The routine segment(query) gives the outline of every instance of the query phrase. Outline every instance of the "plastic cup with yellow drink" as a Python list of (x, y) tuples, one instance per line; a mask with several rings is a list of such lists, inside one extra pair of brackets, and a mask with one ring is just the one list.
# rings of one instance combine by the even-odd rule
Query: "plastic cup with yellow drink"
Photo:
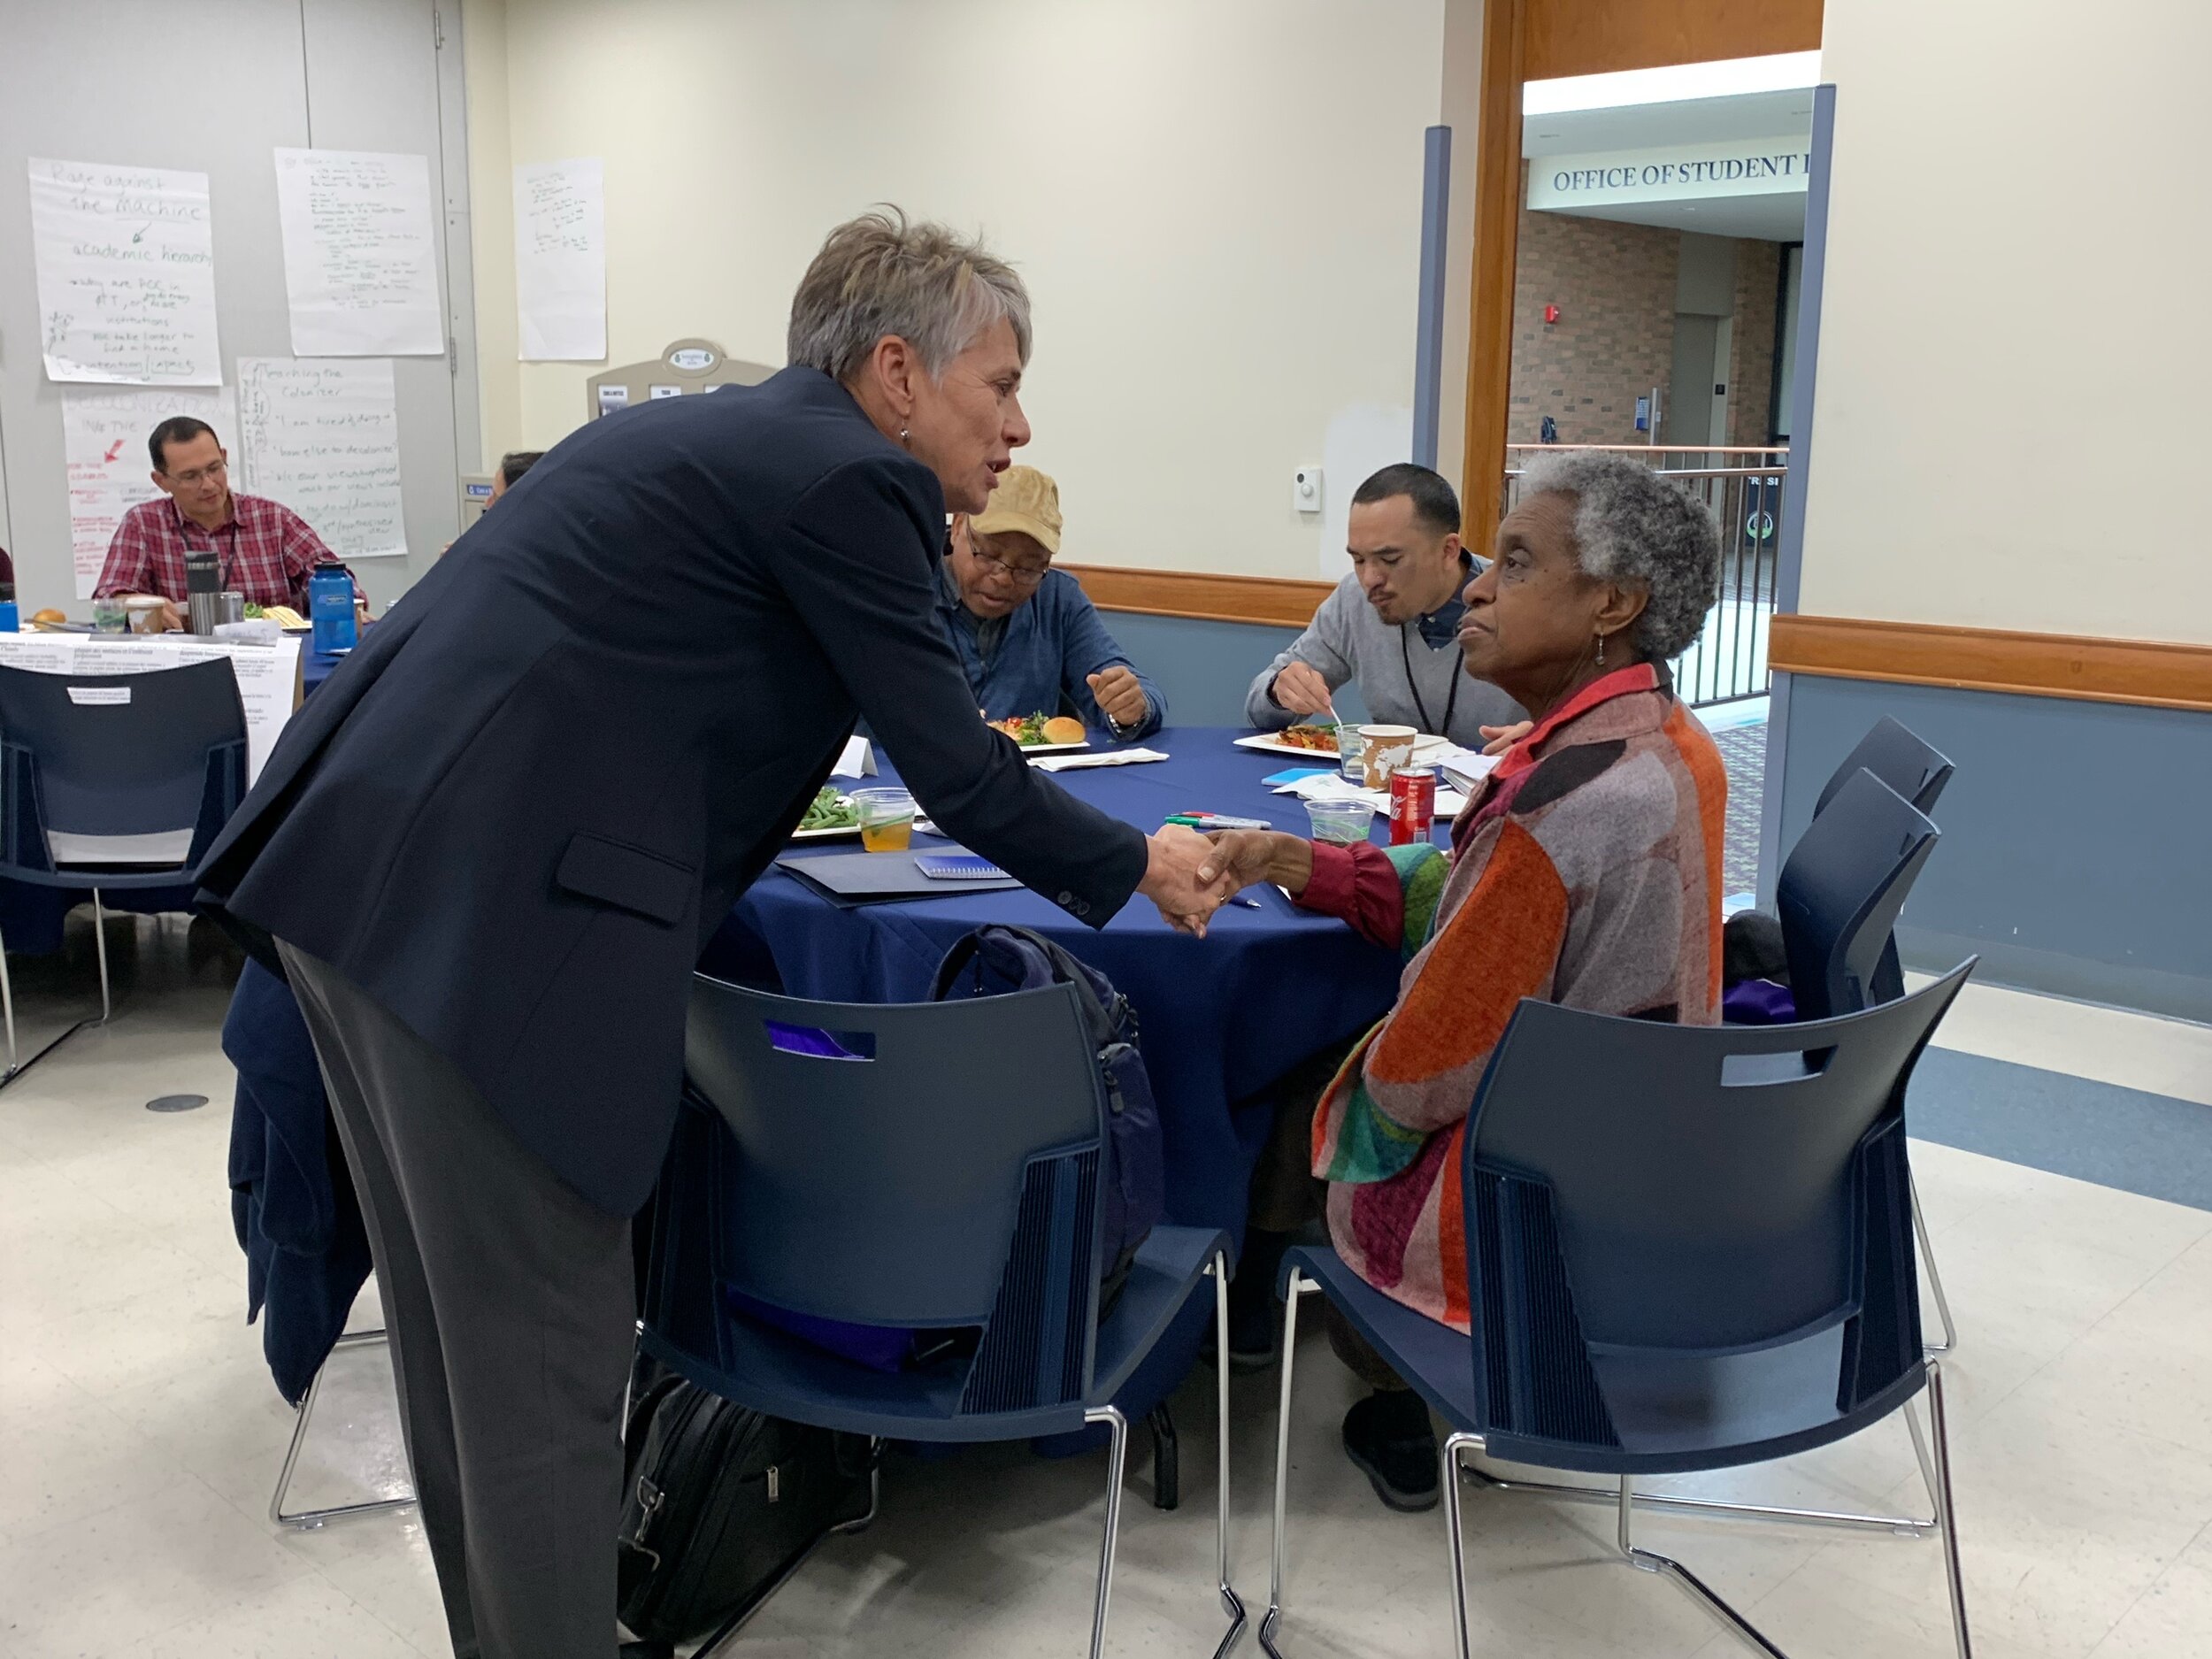
[(863, 849), (871, 852), (899, 851), (910, 849), (917, 806), (910, 793), (900, 787), (880, 787), (854, 791), (850, 798), (858, 814)]

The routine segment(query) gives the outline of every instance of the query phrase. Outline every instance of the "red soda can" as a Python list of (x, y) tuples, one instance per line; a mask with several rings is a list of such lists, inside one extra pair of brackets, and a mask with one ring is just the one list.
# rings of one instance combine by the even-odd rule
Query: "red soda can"
[(1433, 822), (1436, 792), (1436, 775), (1431, 769), (1394, 771), (1391, 779), (1390, 842), (1394, 845), (1409, 844), (1429, 840)]

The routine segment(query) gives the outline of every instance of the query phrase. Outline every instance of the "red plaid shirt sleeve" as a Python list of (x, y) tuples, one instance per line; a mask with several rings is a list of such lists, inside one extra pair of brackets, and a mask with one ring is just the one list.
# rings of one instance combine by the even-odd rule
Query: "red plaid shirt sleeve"
[(124, 514), (112, 538), (93, 593), (96, 598), (127, 593), (157, 592), (152, 568), (157, 536), (155, 522), (150, 515), (134, 507)]

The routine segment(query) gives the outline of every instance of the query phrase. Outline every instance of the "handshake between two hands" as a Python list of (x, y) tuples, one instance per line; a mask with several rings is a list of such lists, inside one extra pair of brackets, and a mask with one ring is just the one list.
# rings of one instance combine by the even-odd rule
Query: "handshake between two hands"
[(1294, 836), (1259, 830), (1229, 830), (1203, 834), (1180, 825), (1169, 825), (1148, 837), (1148, 864), (1138, 890), (1152, 900), (1164, 919), (1178, 930), (1202, 938), (1212, 913), (1246, 887), (1271, 881), (1301, 892), (1310, 872), (1310, 844)]
[[(1151, 899), (1166, 920), (1177, 929), (1202, 938), (1212, 913), (1245, 887), (1263, 883), (1277, 884), (1294, 896), (1303, 892), (1312, 873), (1312, 843), (1299, 837), (1266, 830), (1233, 829), (1202, 834), (1184, 826), (1169, 825), (1148, 837), (1148, 867), (1137, 890)], [(1530, 721), (1482, 729), (1486, 754), (1501, 755), (1532, 731)]]

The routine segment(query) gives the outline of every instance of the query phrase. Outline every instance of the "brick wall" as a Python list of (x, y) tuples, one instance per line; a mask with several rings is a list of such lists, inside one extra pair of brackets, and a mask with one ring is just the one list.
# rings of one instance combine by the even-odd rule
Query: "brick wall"
[(1736, 243), (1736, 278), (1730, 366), (1729, 442), (1732, 445), (1764, 445), (1770, 442), (1780, 243), (1746, 240)]
[[(1561, 443), (1629, 443), (1641, 441), (1634, 427), (1635, 399), (1671, 380), (1679, 233), (1673, 230), (1525, 210), (1520, 213), (1508, 442), (1536, 443), (1543, 415), (1555, 417)], [(1560, 322), (1546, 326), (1541, 312), (1548, 303), (1560, 307)]]
[[(1675, 230), (1525, 210), (1520, 213), (1508, 442), (1537, 443), (1543, 415), (1555, 417), (1561, 443), (1634, 443), (1645, 441), (1634, 429), (1635, 402), (1653, 387), (1671, 383), (1680, 233)], [(1730, 444), (1762, 445), (1768, 442), (1779, 250), (1775, 242), (1738, 241), (1731, 350)], [(1559, 305), (1562, 319), (1552, 326), (1541, 321), (1546, 303)]]

